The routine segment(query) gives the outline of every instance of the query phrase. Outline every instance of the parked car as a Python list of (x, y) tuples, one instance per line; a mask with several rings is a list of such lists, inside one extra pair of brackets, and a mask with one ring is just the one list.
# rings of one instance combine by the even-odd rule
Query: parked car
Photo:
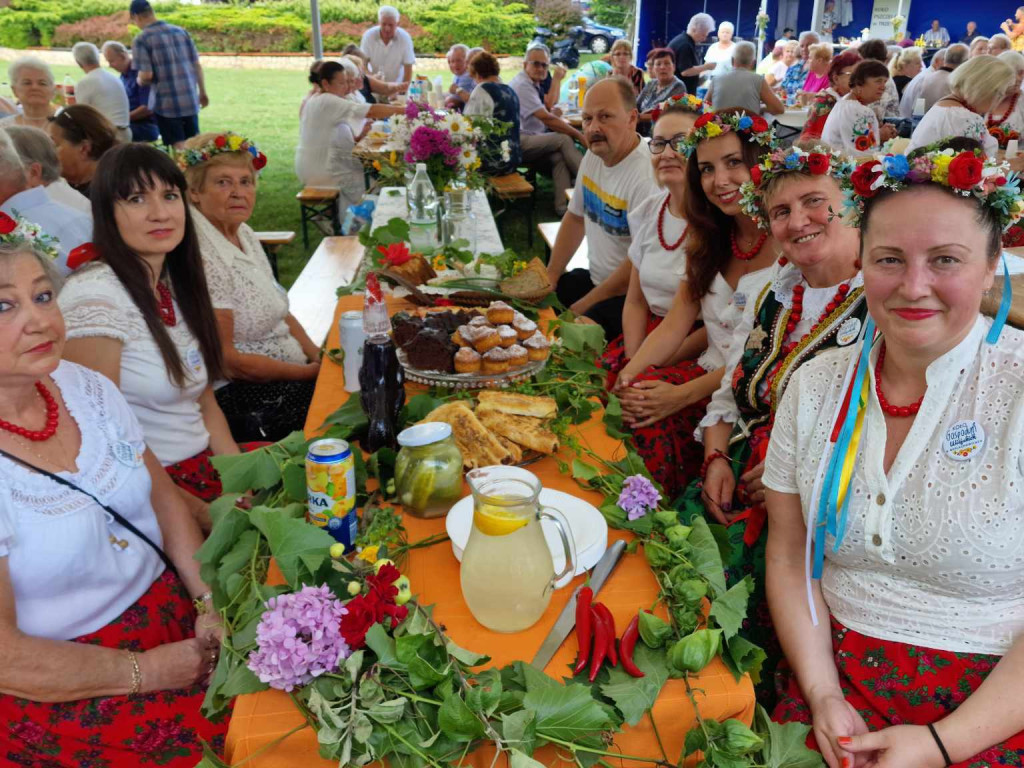
[(582, 20), (582, 46), (588, 48), (593, 53), (602, 55), (608, 52), (615, 41), (626, 36), (625, 30), (607, 25), (601, 24), (588, 17), (584, 16)]

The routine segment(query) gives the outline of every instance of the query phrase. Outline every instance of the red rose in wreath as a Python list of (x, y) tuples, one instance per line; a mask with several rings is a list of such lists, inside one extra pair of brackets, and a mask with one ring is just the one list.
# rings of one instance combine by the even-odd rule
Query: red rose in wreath
[(94, 260), (98, 257), (98, 252), (93, 243), (89, 242), (80, 245), (70, 251), (67, 261), (67, 267), (73, 271), (79, 267)]
[(696, 120), (694, 124), (694, 129), (699, 128), (705, 125), (713, 119), (714, 113), (709, 112), (704, 114), (703, 114)]
[(760, 186), (762, 179), (762, 172), (760, 166), (756, 165), (750, 168), (750, 172), (751, 180), (755, 186)]
[(762, 133), (769, 130), (769, 124), (762, 116), (755, 115), (751, 117), (752, 123), (751, 130), (755, 133)]
[(822, 175), (828, 173), (830, 164), (829, 156), (822, 153), (811, 153), (808, 158), (807, 163), (808, 169), (812, 175)]
[(227, 138), (223, 135), (219, 135), (214, 139), (214, 143), (217, 148), (224, 148), (227, 144)]
[(983, 162), (971, 152), (962, 152), (951, 161), (948, 168), (948, 181), (950, 186), (956, 189), (967, 190), (972, 189), (980, 183), (982, 178)]
[(855, 138), (854, 143), (855, 149), (859, 151), (868, 151), (875, 145), (872, 137), (868, 135), (860, 135)]
[(9, 234), (15, 230), (17, 226), (17, 222), (6, 213), (0, 212), (0, 235), (4, 235)]
[(265, 167), (267, 163), (267, 157), (261, 152), (252, 160), (253, 168), (258, 171)]
[(1013, 225), (1002, 235), (1002, 244), (1004, 248), (1014, 248), (1024, 246), (1024, 228), (1018, 225)]
[(872, 169), (878, 165), (876, 161), (872, 160), (861, 164), (860, 163), (851, 175), (851, 183), (856, 194), (862, 197), (869, 198), (877, 195), (877, 190), (872, 188), (873, 183), (880, 177), (881, 173)]

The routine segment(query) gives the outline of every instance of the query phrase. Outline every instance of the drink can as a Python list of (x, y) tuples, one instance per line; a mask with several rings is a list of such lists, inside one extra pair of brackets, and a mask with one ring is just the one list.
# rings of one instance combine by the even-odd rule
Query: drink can
[(351, 447), (346, 441), (338, 439), (320, 439), (309, 445), (306, 462), (308, 512), (309, 522), (328, 531), (348, 551), (352, 550), (358, 533), (355, 500), (356, 488), (354, 462)]
[(363, 312), (358, 310), (351, 310), (343, 313), (339, 319), (339, 326), (340, 342), (344, 357), (343, 361), (344, 383), (345, 390), (349, 392), (356, 392), (360, 390), (359, 375), (363, 357), (363, 346), (367, 337), (363, 325)]

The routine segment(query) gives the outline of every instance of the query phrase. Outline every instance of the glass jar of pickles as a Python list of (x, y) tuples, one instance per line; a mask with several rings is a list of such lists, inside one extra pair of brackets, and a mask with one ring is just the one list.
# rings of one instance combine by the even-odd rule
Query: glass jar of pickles
[(451, 425), (441, 422), (427, 422), (407, 428), (398, 435), (397, 440), (401, 447), (395, 463), (395, 480), (398, 499), (409, 513), (417, 517), (428, 518), (443, 516), (462, 495), (463, 473), (463, 457), (453, 438)]

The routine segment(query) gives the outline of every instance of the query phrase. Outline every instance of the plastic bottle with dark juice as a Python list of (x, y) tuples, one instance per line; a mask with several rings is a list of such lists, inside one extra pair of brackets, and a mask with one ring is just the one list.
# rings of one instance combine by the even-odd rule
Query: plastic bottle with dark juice
[(365, 336), (363, 360), (359, 375), (361, 404), (369, 422), (367, 436), (364, 447), (367, 452), (372, 453), (383, 447), (396, 448), (399, 415), (405, 401), (404, 372), (398, 359), (395, 345), (390, 335), (391, 325), (377, 277), (373, 272), (367, 276), (363, 318)]

